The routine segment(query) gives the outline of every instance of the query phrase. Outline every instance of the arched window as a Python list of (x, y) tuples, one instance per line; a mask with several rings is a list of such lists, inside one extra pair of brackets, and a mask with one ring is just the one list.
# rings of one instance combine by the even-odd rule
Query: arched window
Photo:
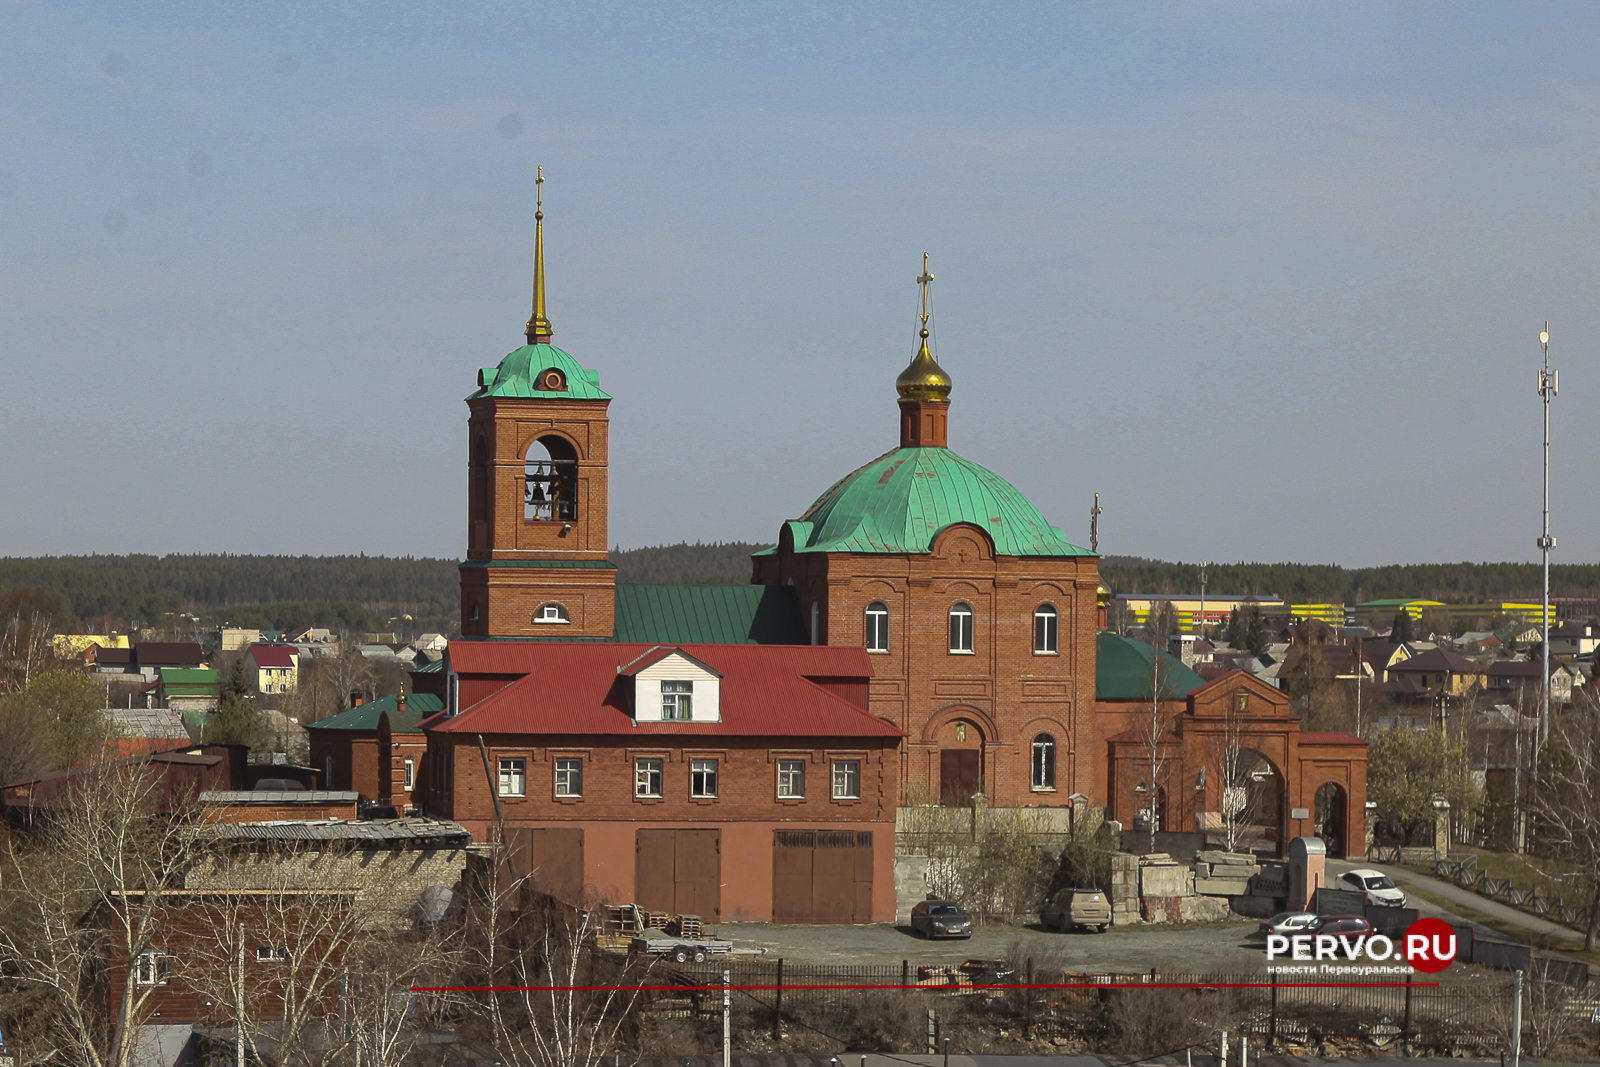
[(551, 435), (540, 439), (529, 447), (525, 463), (525, 505), (524, 516), (526, 521), (573, 521), (577, 519), (577, 458), (573, 446), (562, 438)]
[(974, 618), (972, 606), (964, 602), (958, 602), (951, 608), (949, 617), (950, 627), (950, 653), (971, 654), (974, 650)]
[(1052, 734), (1042, 733), (1034, 738), (1032, 745), (1032, 789), (1037, 790), (1052, 790), (1056, 788), (1056, 742)]
[(479, 602), (473, 601), (471, 605), (470, 617), (470, 621), (480, 621), (481, 617), (481, 610)]
[(562, 605), (555, 603), (548, 603), (541, 606), (532, 621), (537, 624), (563, 624), (571, 622), (567, 612)]
[(883, 602), (873, 602), (867, 608), (865, 614), (865, 645), (869, 652), (887, 653), (890, 649), (889, 638), (889, 610)]
[(471, 451), (469, 479), (469, 511), (471, 547), (475, 549), (488, 548), (488, 521), (490, 494), (490, 467), (485, 439), (480, 435), (473, 443)]
[(1059, 617), (1056, 609), (1053, 605), (1046, 603), (1037, 607), (1034, 616), (1034, 654), (1053, 654), (1058, 652), (1059, 636)]

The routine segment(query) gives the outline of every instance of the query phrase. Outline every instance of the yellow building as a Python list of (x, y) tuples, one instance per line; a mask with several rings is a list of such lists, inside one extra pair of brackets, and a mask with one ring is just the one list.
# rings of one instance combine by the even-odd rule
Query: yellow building
[(57, 634), (52, 637), (52, 650), (55, 656), (62, 659), (82, 656), (87, 649), (93, 645), (103, 648), (129, 648), (130, 644), (128, 635), (107, 635)]

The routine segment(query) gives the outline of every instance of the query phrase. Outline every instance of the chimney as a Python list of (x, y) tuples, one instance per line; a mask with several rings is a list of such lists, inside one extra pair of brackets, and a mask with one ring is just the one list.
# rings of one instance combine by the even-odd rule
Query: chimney
[(350, 694), (350, 705), (352, 708), (360, 706), (365, 702), (363, 693), (359, 690), (352, 690)]

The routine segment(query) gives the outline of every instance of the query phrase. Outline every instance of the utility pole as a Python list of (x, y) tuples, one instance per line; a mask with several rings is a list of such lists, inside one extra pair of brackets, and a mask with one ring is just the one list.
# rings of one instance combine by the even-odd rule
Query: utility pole
[(1207, 637), (1206, 591), (1207, 579), (1207, 569), (1210, 565), (1210, 561), (1203, 561), (1200, 565), (1200, 636), (1203, 638)]
[(1542, 615), (1541, 620), (1542, 650), (1541, 704), (1538, 734), (1535, 752), (1540, 751), (1548, 736), (1549, 717), (1550, 650), (1549, 641), (1550, 619), (1550, 583), (1549, 579), (1550, 553), (1557, 541), (1550, 533), (1550, 405), (1559, 388), (1559, 372), (1550, 370), (1548, 355), (1549, 332), (1547, 321), (1539, 335), (1543, 356), (1543, 366), (1539, 373), (1538, 392), (1543, 402), (1543, 495), (1542, 534), (1537, 542), (1542, 554)]

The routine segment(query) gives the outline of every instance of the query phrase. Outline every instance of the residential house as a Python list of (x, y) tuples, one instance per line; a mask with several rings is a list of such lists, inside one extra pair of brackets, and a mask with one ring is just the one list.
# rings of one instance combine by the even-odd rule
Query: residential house
[(164, 667), (159, 670), (156, 698), (158, 705), (179, 712), (215, 712), (219, 705), (223, 682), (221, 670), (213, 668), (186, 668)]
[(224, 651), (238, 651), (263, 640), (260, 629), (223, 627), (212, 634), (211, 642), (214, 649)]
[(266, 695), (287, 693), (297, 688), (299, 667), (295, 649), (286, 645), (251, 645), (243, 658), (244, 672), (255, 691)]
[(1499, 635), (1492, 631), (1469, 631), (1456, 638), (1454, 643), (1458, 651), (1468, 656), (1499, 653), (1505, 646)]
[(1411, 680), (1430, 698), (1461, 698), (1484, 684), (1485, 668), (1472, 660), (1443, 648), (1435, 647), (1389, 666), (1388, 673), (1392, 680)]
[(1592, 656), (1600, 645), (1600, 628), (1591, 621), (1569, 621), (1552, 628), (1550, 632), (1550, 648), (1552, 656), (1566, 658)]
[(287, 631), (284, 640), (294, 644), (336, 644), (338, 639), (336, 634), (326, 628), (307, 626)]
[(191, 749), (194, 741), (179, 711), (168, 708), (146, 709), (121, 709), (113, 708), (104, 712), (113, 733), (112, 746), (118, 757), (127, 757), (140, 754)]
[(200, 645), (190, 642), (141, 642), (133, 646), (129, 671), (143, 675), (150, 680), (154, 680), (162, 668), (195, 669), (203, 666), (204, 658)]
[(404, 808), (419, 808), (423, 801), (421, 782), (428, 741), (419, 724), (444, 709), (443, 697), (432, 693), (401, 693), (365, 702), (336, 715), (307, 725), (310, 764), (321, 769), (328, 788), (354, 789), (365, 799)]
[(612, 900), (631, 900), (647, 910), (699, 915), (707, 921), (887, 922), (896, 916), (894, 843), (901, 731), (869, 711), (870, 660), (861, 646), (657, 645), (615, 643), (457, 641), (448, 648), (449, 697), (443, 711), (420, 724), (429, 742), (422, 775), (426, 811), (485, 835), (500, 817), (532, 856), (531, 871), (553, 871)]
[(128, 649), (130, 645), (129, 637), (124, 635), (63, 634), (52, 635), (52, 652), (57, 659), (80, 659), (91, 662), (88, 658), (91, 647)]
[[(1496, 661), (1487, 668), (1487, 687), (1496, 698), (1520, 708), (1538, 697), (1543, 663), (1536, 661)], [(1550, 698), (1553, 703), (1566, 704), (1571, 702), (1575, 684), (1581, 684), (1582, 675), (1571, 665), (1553, 661), (1551, 665), (1550, 684)]]

